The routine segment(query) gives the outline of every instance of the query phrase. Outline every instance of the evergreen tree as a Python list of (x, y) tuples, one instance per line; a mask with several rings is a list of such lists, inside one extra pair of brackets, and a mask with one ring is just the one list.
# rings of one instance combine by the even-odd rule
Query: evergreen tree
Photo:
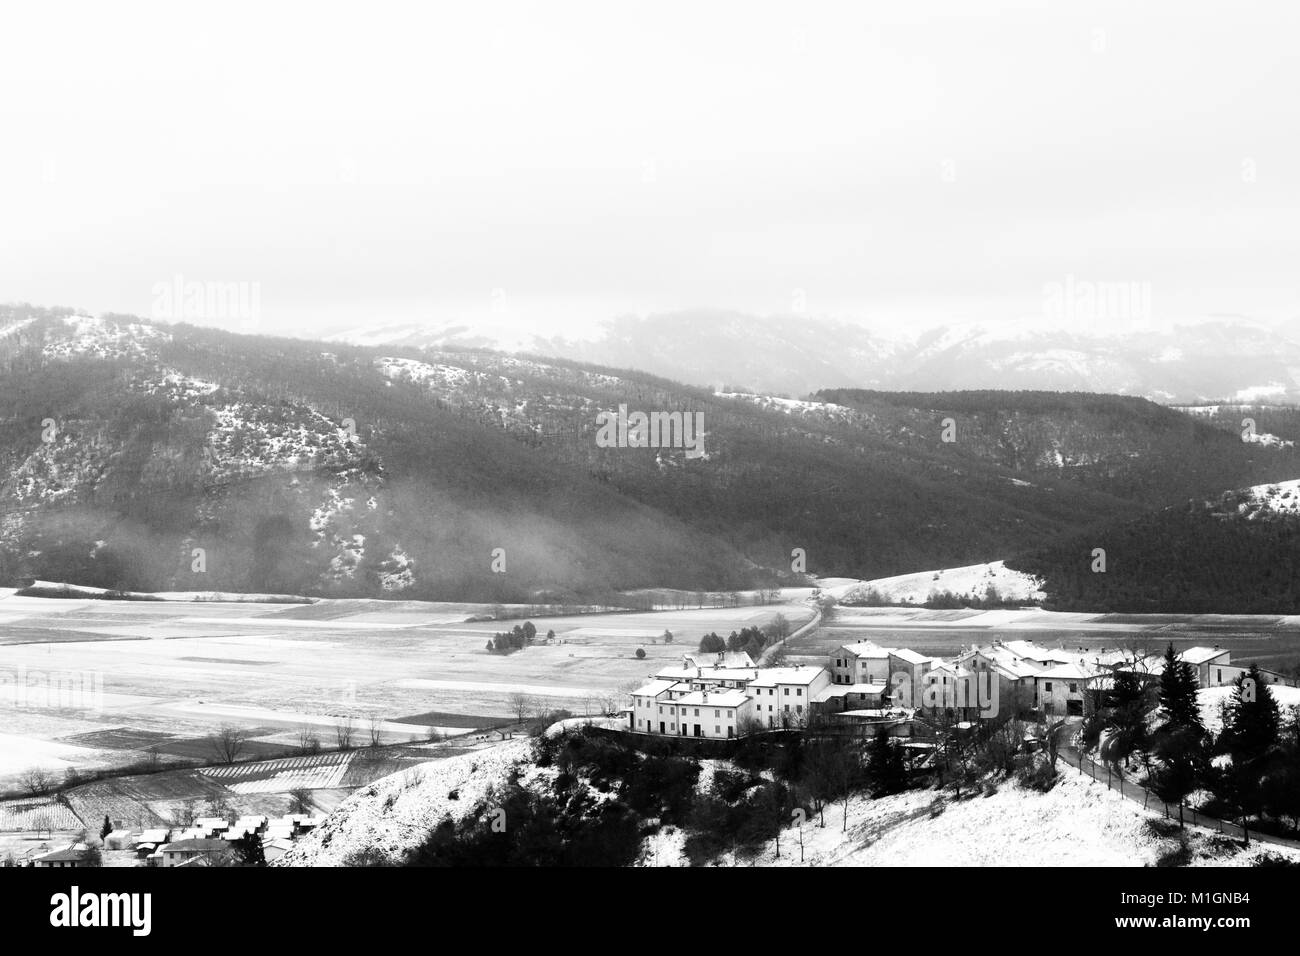
[(106, 814), (100, 833), (101, 840), (106, 839), (109, 834), (113, 831), (113, 827), (109, 817)]
[(1115, 675), (1113, 687), (1113, 693), (1116, 712), (1126, 721), (1131, 718), (1135, 710), (1140, 709), (1145, 702), (1145, 696), (1141, 681), (1135, 671), (1129, 670), (1119, 670)]
[(235, 847), (241, 863), (246, 866), (262, 866), (266, 865), (261, 835), (255, 832), (250, 832), (235, 841)]
[(717, 653), (727, 651), (727, 645), (726, 640), (715, 633), (710, 633), (702, 636), (699, 646), (699, 650), (703, 653)]
[(1199, 685), (1195, 667), (1189, 663), (1179, 659), (1170, 642), (1165, 657), (1165, 664), (1160, 683), (1160, 702), (1166, 725), (1172, 728), (1188, 728), (1203, 734), (1204, 729), (1197, 697)]
[(1208, 775), (1209, 765), (1205, 753), (1203, 733), (1194, 727), (1166, 724), (1156, 734), (1154, 750), (1159, 763), (1151, 775), (1152, 789), (1166, 803), (1178, 804), (1180, 829), (1184, 824), (1184, 802), (1187, 796), (1196, 791)]
[(1109, 723), (1116, 731), (1109, 748), (1115, 760), (1123, 760), (1136, 750), (1145, 749), (1149, 743), (1145, 719), (1146, 697), (1140, 678), (1133, 671), (1122, 670), (1115, 673), (1113, 692), (1113, 709), (1109, 716)]
[(879, 797), (901, 792), (907, 788), (907, 774), (901, 749), (893, 745), (886, 731), (882, 727), (868, 748), (867, 759), (867, 770), (873, 797)]
[(1235, 764), (1259, 759), (1272, 747), (1277, 744), (1281, 720), (1279, 708), (1269, 686), (1264, 680), (1257, 664), (1252, 664), (1249, 673), (1238, 678), (1229, 704), (1223, 732), (1220, 742), (1223, 750), (1232, 755)]

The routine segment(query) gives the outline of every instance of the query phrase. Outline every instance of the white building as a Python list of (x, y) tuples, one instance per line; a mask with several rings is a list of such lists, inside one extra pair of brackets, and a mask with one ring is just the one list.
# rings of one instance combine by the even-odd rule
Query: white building
[(717, 689), (712, 691), (693, 691), (669, 703), (657, 705), (665, 710), (656, 732), (683, 736), (726, 739), (738, 736), (740, 727), (750, 716), (753, 701), (745, 690)]
[(1036, 687), (1036, 699), (1047, 716), (1085, 716), (1087, 694), (1107, 673), (1084, 667), (1076, 663), (1068, 663), (1054, 666), (1035, 675)]
[(859, 642), (852, 644), (844, 645), (832, 652), (830, 659), (831, 682), (840, 685), (881, 683), (888, 683), (890, 677), (889, 668), (889, 659), (890, 649), (882, 647), (872, 642)]
[(824, 667), (796, 666), (763, 669), (747, 688), (754, 700), (754, 717), (766, 728), (803, 725), (807, 720), (815, 697), (831, 683), (831, 675)]
[(752, 721), (768, 728), (804, 725), (819, 692), (831, 684), (831, 676), (823, 667), (797, 666), (761, 669), (744, 664), (747, 659), (733, 658), (721, 666), (706, 666), (689, 657), (682, 665), (664, 668), (650, 681), (633, 691), (628, 729), (641, 733), (724, 739), (740, 736)]
[(631, 719), (631, 730), (648, 733), (667, 733), (667, 729), (660, 729), (660, 724), (664, 722), (663, 702), (670, 700), (669, 691), (681, 685), (681, 681), (657, 678), (632, 692), (633, 705)]

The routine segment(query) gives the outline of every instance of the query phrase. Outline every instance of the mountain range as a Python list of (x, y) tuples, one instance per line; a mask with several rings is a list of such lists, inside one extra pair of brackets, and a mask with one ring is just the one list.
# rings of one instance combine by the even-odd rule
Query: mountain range
[[(26, 306), (0, 308), (0, 585), (49, 580), (122, 590), (240, 591), (489, 602), (612, 602), (626, 592), (658, 586), (707, 593), (806, 579), (806, 574), (867, 579), (993, 561), (1046, 572), (1049, 600), (1062, 600), (1074, 560), (1104, 533), (1114, 535), (1116, 575), (1168, 574), (1155, 560), (1123, 561), (1141, 540), (1120, 530), (1235, 489), (1282, 483), (1300, 475), (1294, 415), (1261, 408), (1259, 428), (1277, 440), (1244, 441), (1233, 421), (1244, 406), (1177, 410), (1134, 396), (1055, 391), (906, 392), (826, 387), (805, 399), (686, 385), (643, 371), (457, 346), (361, 345), (235, 334), (196, 326)], [(693, 415), (704, 424), (701, 456), (668, 442), (602, 443), (599, 422), (622, 409), (625, 415)], [(1239, 520), (1246, 541), (1269, 522)], [(1122, 602), (1144, 583), (1101, 595)]]
[(1069, 324), (1032, 321), (953, 324), (914, 332), (905, 329), (885, 335), (850, 322), (805, 315), (763, 316), (712, 309), (614, 318), (580, 337), (525, 330), (503, 323), (385, 325), (336, 335), (333, 340), (386, 346), (487, 348), (634, 369), (692, 384), (797, 397), (821, 388), (848, 387), (910, 391), (985, 389), (1081, 391), (1132, 395), (1163, 403), (1300, 401), (1300, 338), (1245, 319), (1218, 318), (1159, 327), (1136, 323), (1118, 331), (1091, 328), (1086, 321)]

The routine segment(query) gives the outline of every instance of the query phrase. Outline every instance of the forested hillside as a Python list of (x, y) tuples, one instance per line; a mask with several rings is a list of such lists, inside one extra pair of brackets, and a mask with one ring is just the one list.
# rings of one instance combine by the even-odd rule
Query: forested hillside
[(870, 421), (876, 431), (902, 443), (930, 440), (936, 417), (952, 417), (956, 423), (954, 453), (1010, 468), (1028, 480), (1056, 478), (1158, 509), (1191, 496), (1208, 496), (1229, 489), (1300, 477), (1300, 456), (1294, 447), (1244, 443), (1238, 433), (1137, 397), (1081, 393), (980, 391), (927, 393), (827, 390), (816, 395), (818, 399), (852, 408)]
[[(805, 404), (719, 394), (643, 374), (564, 361), (470, 350), (346, 346), (24, 306), (0, 308), (0, 582), (14, 583), (37, 577), (112, 588), (275, 591), (324, 595), (508, 601), (599, 597), (615, 590), (656, 586), (718, 591), (791, 577), (791, 552), (801, 548), (808, 573), (875, 577), (994, 560), (1189, 497), (1300, 474), (1293, 448), (1250, 446), (1219, 429), (1139, 400), (1039, 393), (975, 393), (933, 396), (837, 391)], [(704, 456), (690, 459), (682, 448), (600, 447), (597, 416), (623, 405), (634, 411), (700, 413)], [(956, 441), (943, 442), (944, 418), (954, 418)]]
[[(1048, 608), (1086, 611), (1275, 614), (1300, 614), (1300, 483), (1291, 482), (1227, 493), (1211, 501), (1197, 500), (1060, 541), (1049, 547), (1008, 561), (1007, 566), (1045, 579)], [(1105, 550), (1105, 571), (1096, 562), (1095, 549)]]

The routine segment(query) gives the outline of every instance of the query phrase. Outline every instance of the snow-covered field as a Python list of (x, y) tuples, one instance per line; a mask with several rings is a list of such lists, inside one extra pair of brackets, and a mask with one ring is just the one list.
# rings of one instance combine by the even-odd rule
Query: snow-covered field
[[(167, 759), (216, 756), (208, 738), (226, 723), (250, 733), (250, 756), (277, 755), (280, 748), (297, 746), (300, 732), (330, 742), (348, 720), (359, 738), (377, 731), (385, 744), (426, 741), (431, 734), (456, 737), (516, 716), (514, 696), (525, 694), (533, 711), (564, 709), (576, 714), (599, 713), (627, 685), (636, 685), (697, 647), (702, 634), (764, 624), (780, 612), (796, 627), (812, 617), (804, 603), (535, 618), (539, 631), (555, 630), (556, 640), (507, 655), (486, 652), (486, 640), (515, 622), (481, 620), (489, 606), (405, 601), (323, 600), (310, 605), (212, 601), (204, 603), (24, 598), (0, 591), (0, 716), (6, 736), (0, 749), (0, 787), (13, 786), (25, 770), (40, 766), (60, 775), (69, 768), (87, 771), (128, 765), (157, 750)], [(661, 640), (665, 630), (676, 636), (671, 645)]]
[(865, 581), (826, 583), (825, 589), (844, 605), (863, 602), (870, 591), (876, 591), (886, 602), (924, 604), (933, 592), (950, 591), (960, 596), (984, 598), (992, 586), (1003, 600), (1031, 602), (1043, 601), (1042, 581), (1035, 577), (1006, 568), (1004, 561), (915, 573)]

